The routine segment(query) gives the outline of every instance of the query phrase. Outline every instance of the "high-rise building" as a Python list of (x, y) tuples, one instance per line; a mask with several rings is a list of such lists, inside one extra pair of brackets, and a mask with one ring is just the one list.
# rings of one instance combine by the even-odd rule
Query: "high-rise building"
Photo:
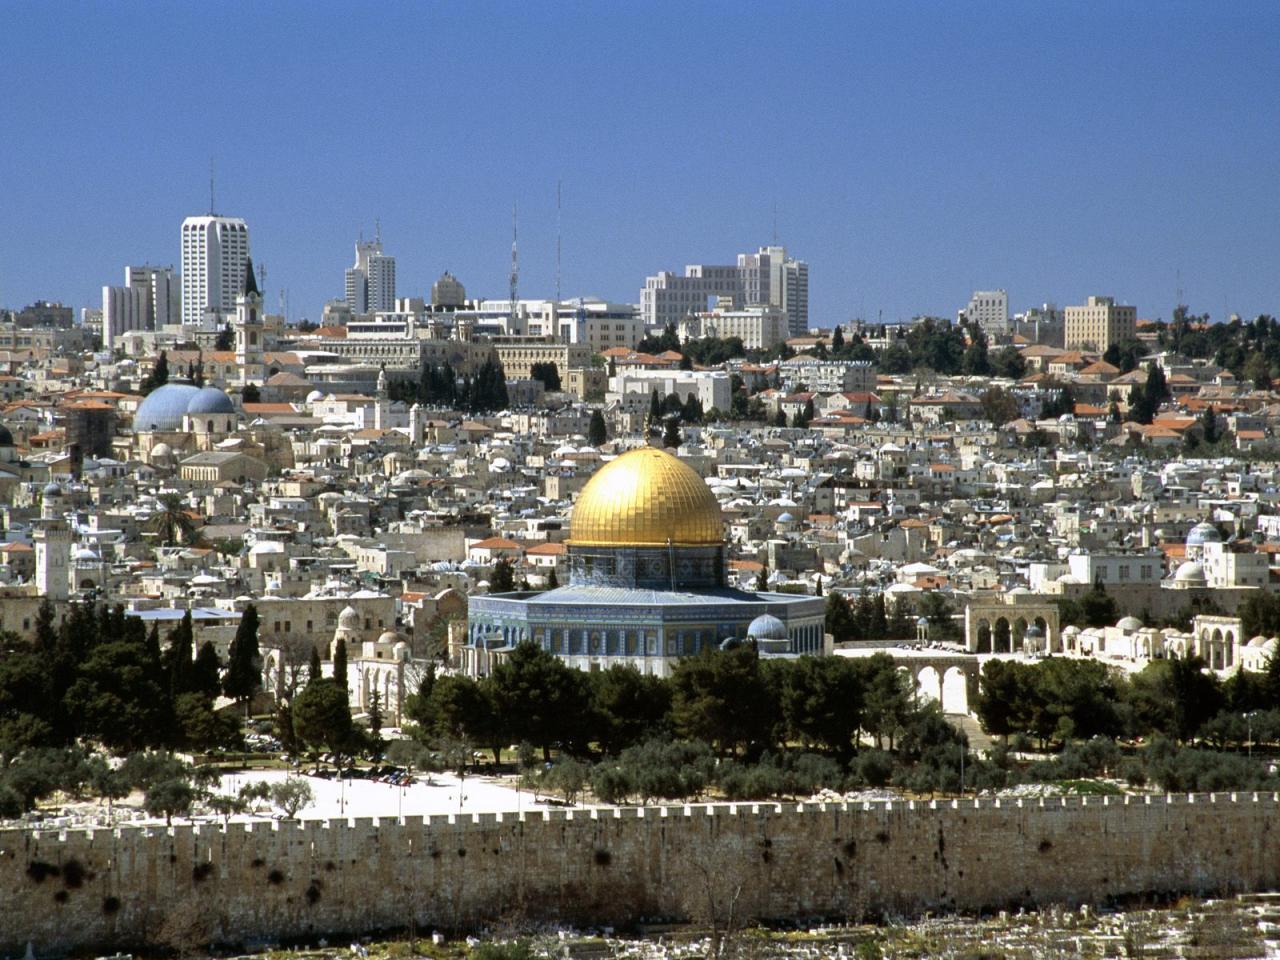
[(432, 305), (438, 307), (460, 307), (465, 303), (466, 293), (464, 285), (447, 271), (432, 285), (431, 296)]
[(187, 326), (201, 326), (208, 314), (216, 314), (216, 323), (224, 324), (234, 316), (237, 299), (244, 290), (245, 267), (249, 254), (249, 233), (244, 219), (208, 215), (188, 218), (182, 223), (182, 323)]
[(1005, 336), (1009, 330), (1008, 298), (1006, 289), (1000, 289), (989, 291), (974, 291), (966, 307), (960, 311), (958, 319), (976, 323), (983, 332), (989, 336)]
[(181, 323), (181, 285), (171, 266), (159, 267), (145, 265), (140, 267), (125, 266), (125, 285), (143, 290), (146, 312), (145, 329), (154, 330)]
[(1065, 311), (1065, 345), (1067, 349), (1089, 349), (1104, 352), (1113, 344), (1136, 337), (1136, 307), (1116, 304), (1114, 297), (1090, 296), (1084, 306), (1066, 306)]
[(391, 311), (395, 310), (396, 290), (396, 266), (394, 257), (384, 255), (381, 241), (377, 239), (373, 241), (359, 241), (356, 245), (356, 262), (345, 274), (345, 298), (354, 315)]
[(713, 300), (727, 297), (733, 306), (771, 306), (781, 309), (787, 316), (790, 335), (803, 335), (808, 330), (808, 266), (806, 262), (789, 258), (783, 246), (766, 246), (751, 254), (739, 254), (735, 266), (705, 265), (688, 265), (682, 277), (666, 271), (647, 278), (641, 293), (641, 316), (646, 326), (664, 326), (669, 323), (678, 325), (685, 317), (708, 311)]
[(118, 338), (129, 331), (146, 329), (146, 304), (144, 291), (139, 287), (127, 285), (121, 286), (102, 286), (102, 331), (103, 347), (108, 351), (114, 350), (118, 344)]

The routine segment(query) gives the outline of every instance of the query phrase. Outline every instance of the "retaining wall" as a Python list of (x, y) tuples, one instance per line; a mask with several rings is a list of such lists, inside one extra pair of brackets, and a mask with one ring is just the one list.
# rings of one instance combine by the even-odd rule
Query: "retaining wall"
[(629, 808), (447, 816), (56, 831), (0, 831), (0, 953), (20, 952), (31, 939), (39, 951), (121, 947), (157, 940), (240, 942), (409, 928), (463, 930), (507, 919), (622, 926), (643, 918), (705, 917), (737, 898), (737, 915), (764, 919), (855, 918), (1052, 903), (1072, 904), (1147, 893), (1242, 891), (1280, 887), (1280, 794), (1222, 794), (1193, 796), (807, 804), (754, 804)]

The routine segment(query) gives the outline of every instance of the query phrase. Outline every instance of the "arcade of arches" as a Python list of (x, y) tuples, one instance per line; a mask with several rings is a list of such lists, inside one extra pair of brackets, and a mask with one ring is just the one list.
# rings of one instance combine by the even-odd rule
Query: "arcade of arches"
[(970, 653), (1023, 653), (1039, 654), (1064, 652), (1057, 605), (1051, 602), (1033, 602), (1018, 596), (984, 602), (971, 602), (965, 609), (965, 646)]

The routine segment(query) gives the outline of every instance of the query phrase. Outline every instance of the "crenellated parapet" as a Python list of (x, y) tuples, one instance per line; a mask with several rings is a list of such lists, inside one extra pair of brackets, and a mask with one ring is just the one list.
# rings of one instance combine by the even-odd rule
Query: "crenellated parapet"
[(210, 940), (230, 944), (402, 929), (467, 931), (500, 917), (624, 927), (643, 918), (697, 916), (710, 885), (741, 884), (740, 909), (759, 919), (860, 918), (1096, 901), (1148, 893), (1199, 893), (1270, 889), (1280, 884), (1279, 794), (1231, 793), (1154, 796), (1017, 798), (666, 805), (300, 821), (261, 821), (55, 830), (0, 830), (0, 953), (18, 953), (30, 939), (39, 952), (136, 947), (146, 942)]

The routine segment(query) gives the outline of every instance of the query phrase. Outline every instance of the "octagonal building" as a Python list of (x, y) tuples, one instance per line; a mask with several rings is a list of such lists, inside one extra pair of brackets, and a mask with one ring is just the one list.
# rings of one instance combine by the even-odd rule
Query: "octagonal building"
[(651, 675), (667, 676), (676, 660), (735, 640), (757, 642), (749, 628), (763, 615), (775, 619), (767, 651), (773, 656), (828, 653), (824, 640), (824, 599), (804, 595), (748, 592), (726, 586), (723, 522), (718, 502), (703, 480), (688, 466), (664, 450), (646, 447), (624, 453), (601, 467), (582, 489), (572, 512), (568, 545), (569, 585), (542, 592), (520, 592), (471, 597), (463, 667), (470, 675), (483, 675), (520, 641), (530, 640), (582, 670), (596, 670), (623, 662)]

